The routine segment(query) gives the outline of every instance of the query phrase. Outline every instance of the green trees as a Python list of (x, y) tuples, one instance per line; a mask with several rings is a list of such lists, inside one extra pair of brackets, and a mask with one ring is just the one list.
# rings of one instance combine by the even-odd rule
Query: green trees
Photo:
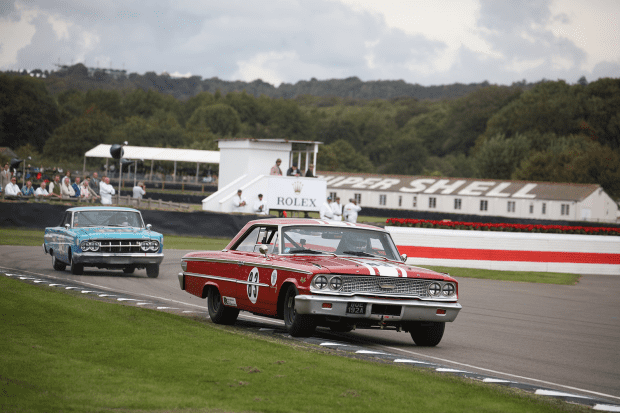
[(0, 145), (15, 148), (29, 144), (39, 149), (43, 147), (46, 141), (60, 122), (58, 106), (54, 100), (48, 93), (42, 80), (24, 76), (13, 76), (0, 73)]
[[(472, 87), (470, 93), (454, 99), (418, 100), (408, 97), (394, 97), (389, 100), (340, 97), (323, 93), (319, 96), (301, 95), (293, 99), (258, 97), (244, 91), (199, 92), (185, 101), (178, 100), (165, 90), (160, 92), (141, 84), (145, 88), (130, 89), (132, 76), (116, 83), (98, 83), (88, 77), (84, 67), (76, 65), (68, 75), (45, 80), (19, 75), (0, 74), (0, 146), (27, 147), (29, 152), (43, 151), (41, 156), (54, 163), (64, 160), (80, 160), (85, 151), (101, 143), (129, 142), (136, 145), (217, 150), (217, 138), (238, 137), (323, 141), (318, 161), (320, 170), (501, 179), (513, 179), (601, 184), (610, 194), (619, 197), (620, 133), (620, 79), (602, 79), (570, 85), (563, 81), (542, 82), (532, 87), (524, 82), (511, 87), (496, 86)], [(333, 82), (336, 91), (348, 91), (366, 82), (352, 78)], [(198, 78), (186, 90), (204, 90)], [(312, 94), (319, 81), (314, 80), (303, 85)], [(390, 85), (395, 93), (407, 85), (396, 82)], [(149, 74), (162, 81), (181, 84), (177, 80)], [(282, 94), (293, 92), (289, 84), (277, 90)], [(380, 85), (375, 82), (367, 82), (367, 92)], [(53, 97), (47, 92), (46, 85), (56, 92)], [(123, 85), (123, 89), (112, 89), (111, 84)], [(67, 89), (68, 84), (81, 89)]]
[(114, 124), (113, 120), (105, 113), (96, 110), (82, 116), (74, 118), (63, 125), (55, 129), (50, 139), (47, 140), (43, 149), (43, 154), (51, 161), (55, 163), (64, 162), (72, 162), (83, 157), (85, 152), (105, 141)]

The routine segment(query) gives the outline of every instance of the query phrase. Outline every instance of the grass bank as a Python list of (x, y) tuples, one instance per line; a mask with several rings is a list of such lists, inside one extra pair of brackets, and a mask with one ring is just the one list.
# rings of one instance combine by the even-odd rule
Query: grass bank
[(477, 411), (522, 412), (587, 411), (582, 407), (520, 393), (509, 389), (438, 374), (420, 369), (336, 356), (334, 352), (299, 343), (280, 342), (276, 339), (242, 334), (233, 327), (215, 326), (208, 321), (188, 318), (161, 312), (90, 299), (81, 294), (37, 286), (0, 276), (0, 383), (0, 410), (8, 412), (37, 412), (60, 411), (91, 412), (132, 412), (155, 411), (178, 412), (252, 411), (271, 412), (411, 412), (458, 412)]

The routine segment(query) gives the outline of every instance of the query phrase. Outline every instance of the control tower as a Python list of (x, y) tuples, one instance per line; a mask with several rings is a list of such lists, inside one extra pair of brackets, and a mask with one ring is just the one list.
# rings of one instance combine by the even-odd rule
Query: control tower
[[(248, 205), (239, 212), (254, 213), (252, 206), (258, 199), (258, 193), (262, 194), (268, 210), (281, 210), (311, 212), (318, 212), (327, 195), (326, 181), (319, 178), (306, 178), (305, 173), (310, 165), (316, 166), (318, 147), (322, 142), (275, 139), (261, 139), (242, 138), (238, 139), (222, 139), (218, 141), (220, 152), (220, 162), (218, 182), (218, 191), (202, 201), (202, 209), (217, 212), (233, 212), (232, 200), (240, 188)], [(270, 168), (274, 166), (277, 159), (281, 159), (282, 176), (270, 175)], [(297, 165), (302, 177), (285, 176), (287, 171), (292, 164)]]

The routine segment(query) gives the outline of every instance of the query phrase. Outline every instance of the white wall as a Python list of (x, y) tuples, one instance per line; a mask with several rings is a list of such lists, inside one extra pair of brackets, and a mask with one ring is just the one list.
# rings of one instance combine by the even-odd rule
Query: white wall
[(620, 275), (620, 236), (612, 236), (533, 233), (522, 233), (399, 227), (389, 226), (385, 228), (390, 232), (400, 252), (408, 255), (408, 263), (412, 265), (428, 265), (518, 271), (556, 272), (580, 274), (605, 274)]

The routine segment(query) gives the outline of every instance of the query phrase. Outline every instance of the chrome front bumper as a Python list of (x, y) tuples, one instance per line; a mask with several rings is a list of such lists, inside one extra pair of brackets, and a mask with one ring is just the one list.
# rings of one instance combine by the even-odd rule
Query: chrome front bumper
[(72, 259), (76, 264), (93, 265), (103, 265), (107, 264), (112, 265), (125, 265), (135, 264), (139, 265), (152, 264), (159, 264), (163, 261), (164, 255), (163, 253), (102, 253), (85, 252), (81, 253), (76, 253), (72, 254)]
[[(404, 300), (383, 299), (360, 297), (345, 297), (310, 295), (296, 295), (295, 300), (295, 311), (300, 314), (340, 317), (356, 320), (363, 320), (393, 322), (408, 321), (419, 321), (450, 322), (454, 321), (462, 307), (459, 303), (449, 302), (444, 303), (436, 301)], [(366, 303), (365, 314), (353, 314), (347, 313), (347, 303)], [(389, 315), (381, 314), (383, 306), (390, 306)], [(332, 308), (325, 308), (330, 304)]]

